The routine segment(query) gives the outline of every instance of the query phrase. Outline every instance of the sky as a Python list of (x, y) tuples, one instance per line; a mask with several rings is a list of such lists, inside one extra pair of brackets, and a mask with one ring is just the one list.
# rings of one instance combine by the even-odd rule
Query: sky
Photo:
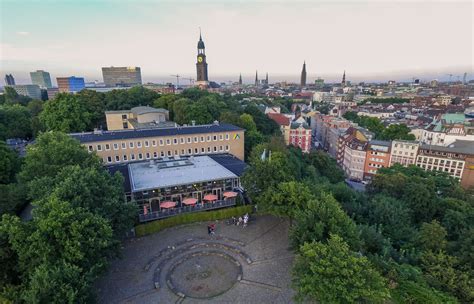
[(447, 79), (447, 74), (454, 74), (453, 80), (467, 71), (469, 79), (474, 79), (473, 1), (443, 1), (324, 1), (175, 1), (125, 0), (109, 1), (87, 0), (76, 1), (68, 0), (0, 0), (0, 73), (13, 73), (18, 83), (30, 83), (29, 72), (38, 69), (49, 71), (53, 79), (63, 76), (83, 76), (88, 81), (102, 81), (101, 66), (140, 66), (144, 82), (175, 82), (174, 74), (196, 78), (196, 54), (200, 27), (205, 42), (210, 81), (237, 81), (241, 72), (245, 82), (253, 82), (256, 69), (262, 78), (268, 71), (270, 81), (297, 81), (304, 60), (307, 64), (308, 82), (320, 77), (328, 81), (339, 81), (345, 69), (349, 81), (365, 81), (408, 80), (414, 77), (424, 80)]

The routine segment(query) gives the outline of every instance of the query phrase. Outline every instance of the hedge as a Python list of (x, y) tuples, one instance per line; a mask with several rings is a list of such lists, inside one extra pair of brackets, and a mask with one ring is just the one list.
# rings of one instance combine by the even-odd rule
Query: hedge
[(178, 225), (189, 223), (222, 219), (229, 218), (233, 216), (240, 216), (246, 213), (252, 212), (252, 205), (246, 205), (231, 208), (227, 208), (213, 211), (207, 211), (183, 214), (143, 224), (137, 225), (135, 229), (136, 236), (139, 237), (158, 232), (164, 229)]

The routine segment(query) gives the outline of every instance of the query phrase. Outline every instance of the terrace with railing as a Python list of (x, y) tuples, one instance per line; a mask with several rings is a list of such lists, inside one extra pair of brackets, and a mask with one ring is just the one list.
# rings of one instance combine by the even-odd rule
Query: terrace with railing
[(209, 202), (200, 203), (193, 205), (189, 205), (187, 206), (183, 204), (179, 207), (164, 209), (157, 211), (150, 212), (146, 214), (139, 214), (139, 222), (144, 222), (161, 219), (181, 214), (195, 212), (204, 211), (234, 206), (236, 205), (236, 198), (226, 198), (228, 199)]

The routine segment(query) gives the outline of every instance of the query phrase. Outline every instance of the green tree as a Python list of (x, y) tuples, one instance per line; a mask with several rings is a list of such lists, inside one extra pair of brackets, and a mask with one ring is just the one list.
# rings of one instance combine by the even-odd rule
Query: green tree
[(0, 140), (4, 140), (10, 138), (17, 138), (28, 139), (32, 137), (31, 120), (31, 115), (27, 108), (18, 104), (11, 105), (0, 105)]
[(384, 129), (379, 138), (379, 139), (386, 140), (415, 140), (415, 136), (409, 133), (412, 131), (408, 128), (406, 124), (393, 124)]
[(446, 254), (443, 250), (436, 253), (431, 251), (425, 251), (421, 257), (421, 266), (424, 271), (424, 274), (429, 284), (436, 288), (450, 293), (454, 295), (464, 303), (472, 303), (474, 300), (474, 287), (472, 278), (470, 278), (468, 273), (464, 273), (459, 271), (455, 268), (459, 261), (457, 258)]
[(91, 302), (92, 298), (89, 290), (91, 282), (85, 281), (81, 274), (81, 269), (77, 266), (63, 261), (59, 261), (52, 264), (41, 264), (32, 271), (28, 284), (19, 296), (24, 302), (29, 303), (84, 303)]
[(65, 167), (59, 171), (57, 175), (53, 178), (48, 177), (36, 179), (30, 183), (30, 191), (29, 196), (39, 200), (50, 197), (54, 197), (62, 201), (68, 201), (74, 207), (81, 207), (108, 220), (117, 238), (121, 236), (132, 227), (136, 216), (136, 204), (125, 202), (123, 188), (123, 177), (118, 173), (112, 177), (104, 168), (87, 167), (82, 169), (79, 165)]
[[(65, 290), (69, 291), (64, 293), (71, 297), (72, 302), (76, 303), (87, 297), (91, 289), (90, 285), (107, 266), (109, 257), (116, 256), (119, 244), (113, 237), (112, 229), (106, 220), (82, 208), (73, 208), (70, 203), (52, 197), (33, 210), (33, 220), (29, 222), (22, 222), (17, 216), (3, 215), (0, 227), (0, 233), (5, 233), (8, 237), (8, 241), (12, 249), (18, 257), (18, 267), (21, 279), (20, 292), (27, 302), (31, 299), (41, 299), (51, 301), (49, 297), (54, 292), (54, 288), (60, 286), (60, 294)], [(59, 264), (71, 266), (58, 270), (51, 266)], [(47, 269), (51, 269), (52, 274), (44, 273)]]
[[(276, 152), (272, 153), (271, 158), (261, 159), (265, 145), (258, 145), (252, 152), (250, 159), (250, 166), (248, 166), (242, 177), (242, 182), (247, 192), (252, 200), (258, 201), (258, 197), (269, 188), (277, 185), (280, 183), (293, 180), (291, 169), (288, 165), (285, 155), (280, 152)], [(268, 157), (268, 150), (266, 153)]]
[(145, 88), (141, 86), (136, 86), (132, 88), (127, 90), (116, 89), (106, 93), (104, 101), (106, 106), (106, 110), (128, 110), (134, 107), (141, 106), (152, 106), (154, 101), (161, 95), (151, 90)]
[(277, 216), (290, 217), (290, 223), (297, 213), (297, 210), (301, 208), (306, 208), (307, 204), (313, 197), (308, 187), (303, 183), (292, 181), (288, 182), (282, 182), (273, 187), (269, 187), (262, 195), (258, 202), (261, 209)]
[(11, 183), (15, 181), (15, 176), (19, 171), (21, 163), (17, 153), (9, 148), (4, 141), (0, 141), (0, 184), (6, 184)]
[(206, 106), (200, 103), (192, 103), (192, 104), (186, 107), (186, 116), (185, 114), (186, 119), (186, 123), (190, 123), (193, 121), (197, 124), (207, 124), (212, 123), (212, 115), (207, 111)]
[(22, 95), (20, 95), (11, 87), (4, 87), (4, 103), (7, 104), (13, 105), (14, 104), (26, 105), (31, 99), (30, 97)]
[(326, 244), (319, 242), (307, 243), (301, 246), (299, 254), (296, 259), (293, 271), (294, 275), (294, 285), (296, 292), (296, 299), (301, 302), (311, 301), (312, 302), (317, 301), (323, 303), (332, 303), (383, 302), (389, 298), (389, 292), (387, 288), (385, 279), (376, 271), (367, 258), (349, 250), (349, 246), (344, 242), (342, 238), (333, 234)]
[(46, 127), (49, 130), (67, 132), (65, 133), (73, 132), (90, 131), (92, 125), (91, 121), (92, 115), (88, 110), (83, 101), (83, 100), (72, 94), (61, 93), (56, 96), (55, 99), (45, 102), (44, 108), (39, 117), (41, 121)]
[(334, 159), (330, 158), (328, 154), (321, 151), (314, 151), (309, 153), (306, 157), (306, 162), (314, 166), (321, 176), (326, 177), (332, 183), (336, 183), (344, 181), (344, 172), (337, 165)]
[(5, 213), (9, 213), (13, 214), (19, 211), (27, 202), (26, 197), (25, 188), (22, 184), (14, 183), (8, 184), (0, 184), (0, 216)]
[(280, 129), (278, 125), (271, 119), (262, 112), (254, 103), (247, 105), (244, 110), (244, 112), (251, 115), (252, 116), (255, 123), (258, 131), (265, 135), (271, 135), (279, 132)]
[(65, 167), (71, 165), (78, 165), (82, 167), (92, 167), (99, 168), (101, 165), (101, 160), (94, 154), (90, 154), (78, 141), (63, 133), (59, 132), (48, 132), (40, 135), (34, 144), (29, 146), (19, 177), (22, 182), (25, 183), (41, 177), (55, 177), (60, 170)]
[(89, 112), (90, 124), (88, 127), (89, 130), (95, 128), (106, 128), (105, 109), (105, 94), (90, 90), (83, 90), (79, 92), (74, 96), (78, 99), (79, 104), (83, 104), (88, 114)]
[[(352, 249), (357, 249), (360, 243), (358, 237), (356, 225), (341, 208), (339, 204), (331, 194), (323, 193), (316, 198), (312, 197), (309, 191), (299, 199), (299, 192), (305, 192), (293, 186), (291, 194), (293, 194), (295, 202), (284, 206), (289, 209), (290, 214), (294, 214), (296, 223), (290, 232), (291, 247), (298, 248), (305, 243), (314, 242), (323, 242), (327, 240), (331, 234), (337, 234), (350, 244)], [(284, 196), (277, 194), (282, 200), (284, 205), (288, 199)]]
[(437, 220), (433, 220), (432, 222), (428, 223), (422, 223), (419, 234), (418, 238), (417, 243), (420, 249), (424, 251), (431, 251), (436, 252), (445, 249), (447, 244), (446, 238), (447, 234), (446, 229), (442, 226), (440, 224)]

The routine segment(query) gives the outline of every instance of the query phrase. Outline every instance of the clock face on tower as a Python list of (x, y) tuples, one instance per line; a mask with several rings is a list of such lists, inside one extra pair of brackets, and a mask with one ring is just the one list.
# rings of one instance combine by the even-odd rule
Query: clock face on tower
[(203, 59), (200, 55), (197, 59), (198, 63), (200, 63), (204, 60)]

